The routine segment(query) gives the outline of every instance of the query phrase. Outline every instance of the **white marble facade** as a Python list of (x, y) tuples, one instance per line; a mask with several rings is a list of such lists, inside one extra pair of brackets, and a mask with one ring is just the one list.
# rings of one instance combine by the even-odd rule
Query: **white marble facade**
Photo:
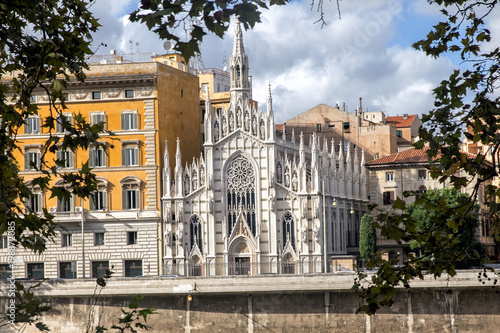
[[(342, 142), (330, 143), (314, 134), (309, 139), (309, 145), (304, 144), (304, 137), (301, 133), (298, 141), (276, 136), (270, 85), (266, 113), (257, 110), (249, 105), (250, 87), (248, 72), (248, 58), (245, 54), (241, 30), (238, 22), (236, 30), (233, 53), (230, 59), (231, 89), (230, 105), (219, 114), (207, 111), (212, 109), (207, 95), (206, 107), (204, 152), (200, 158), (183, 167), (181, 163), (181, 142), (177, 141), (175, 170), (170, 170), (168, 151), (165, 156), (163, 180), (163, 274), (209, 275), (324, 272), (324, 253), (326, 249), (328, 259), (357, 253), (357, 243), (361, 216), (367, 211), (366, 176), (364, 165), (364, 153), (359, 153), (357, 148), (344, 150)], [(326, 225), (326, 237), (322, 234)]]

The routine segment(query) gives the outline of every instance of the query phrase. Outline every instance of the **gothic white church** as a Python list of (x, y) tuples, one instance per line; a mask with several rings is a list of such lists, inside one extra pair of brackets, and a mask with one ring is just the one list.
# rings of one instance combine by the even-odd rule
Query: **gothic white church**
[(276, 136), (270, 86), (266, 114), (249, 105), (250, 88), (248, 58), (245, 53), (240, 25), (237, 22), (233, 53), (230, 58), (231, 97), (229, 107), (218, 114), (211, 113), (210, 99), (206, 101), (204, 153), (199, 160), (182, 168), (181, 161), (181, 142), (177, 141), (175, 170), (170, 170), (168, 150), (164, 158), (163, 235), (163, 274), (201, 275), (249, 275), (271, 273), (307, 273), (339, 270), (355, 258), (358, 251), (358, 236), (361, 216), (367, 211), (366, 178), (363, 152), (344, 146), (342, 142), (328, 142), (313, 133), (306, 146), (302, 133), (297, 143), (293, 134), (291, 140)]

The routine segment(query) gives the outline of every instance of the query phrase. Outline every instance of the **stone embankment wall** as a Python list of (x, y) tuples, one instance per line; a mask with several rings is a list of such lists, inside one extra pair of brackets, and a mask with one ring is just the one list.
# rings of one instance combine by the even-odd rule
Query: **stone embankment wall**
[[(375, 316), (354, 313), (360, 301), (358, 295), (350, 290), (355, 274), (286, 275), (272, 276), (184, 278), (180, 277), (160, 277), (128, 279), (110, 279), (95, 307), (91, 308), (95, 285), (93, 280), (62, 280), (46, 281), (38, 290), (39, 295), (50, 299), (53, 309), (43, 320), (53, 332), (85, 332), (87, 323), (99, 323), (108, 328), (120, 318), (120, 308), (125, 308), (136, 293), (145, 296), (140, 307), (154, 307), (158, 312), (147, 320), (152, 329), (148, 332), (367, 332), (497, 332), (500, 325), (500, 297), (490, 280), (483, 284), (478, 279), (478, 272), (468, 271), (449, 279), (445, 277), (437, 280), (431, 278), (414, 282), (410, 290), (400, 289), (394, 306), (380, 310)], [(3, 284), (0, 298), (3, 313), (8, 300)], [(9, 326), (6, 332), (16, 332), (20, 327)], [(28, 327), (25, 332), (38, 332), (32, 327)], [(189, 302), (188, 294), (193, 298)]]

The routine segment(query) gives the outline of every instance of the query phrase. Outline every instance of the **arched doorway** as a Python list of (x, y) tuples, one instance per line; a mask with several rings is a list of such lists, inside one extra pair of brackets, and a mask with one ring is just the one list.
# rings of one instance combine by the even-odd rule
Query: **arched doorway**
[(229, 268), (228, 275), (250, 275), (255, 274), (254, 259), (254, 254), (255, 252), (248, 238), (244, 236), (240, 236), (235, 239), (232, 244), (229, 251), (230, 254), (229, 259)]
[(295, 270), (296, 265), (296, 261), (295, 260), (291, 253), (286, 253), (284, 257), (282, 259), (282, 274), (295, 274), (296, 268)]

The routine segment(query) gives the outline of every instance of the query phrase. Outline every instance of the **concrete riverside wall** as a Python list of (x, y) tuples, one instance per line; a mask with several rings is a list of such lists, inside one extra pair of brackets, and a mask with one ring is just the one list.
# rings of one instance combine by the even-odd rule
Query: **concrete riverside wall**
[[(478, 280), (478, 271), (463, 271), (451, 279), (445, 276), (435, 280), (431, 277), (413, 282), (411, 289), (400, 289), (395, 304), (389, 308), (382, 308), (374, 317), (355, 313), (359, 300), (358, 295), (350, 289), (356, 275), (351, 273), (297, 275), (210, 277), (167, 277), (111, 278), (103, 290), (94, 312), (89, 311), (95, 287), (95, 280), (47, 280), (37, 290), (38, 295), (50, 299), (53, 310), (42, 319), (53, 332), (84, 332), (87, 322), (100, 323), (108, 328), (120, 318), (120, 308), (127, 308), (129, 301), (138, 293), (145, 297), (140, 307), (155, 307), (158, 313), (149, 317), (148, 324), (153, 327), (149, 332), (368, 332), (498, 332), (500, 325), (500, 296), (493, 287), (494, 273), (487, 273), (492, 279), (484, 284)], [(8, 286), (4, 281), (1, 285), (0, 300), (1, 312), (5, 311), (8, 300), (6, 290)], [(2, 332), (17, 332), (19, 327), (11, 326), (0, 328)], [(24, 332), (38, 332), (34, 327), (28, 327)], [(192, 295), (192, 300), (188, 301), (188, 294)]]

